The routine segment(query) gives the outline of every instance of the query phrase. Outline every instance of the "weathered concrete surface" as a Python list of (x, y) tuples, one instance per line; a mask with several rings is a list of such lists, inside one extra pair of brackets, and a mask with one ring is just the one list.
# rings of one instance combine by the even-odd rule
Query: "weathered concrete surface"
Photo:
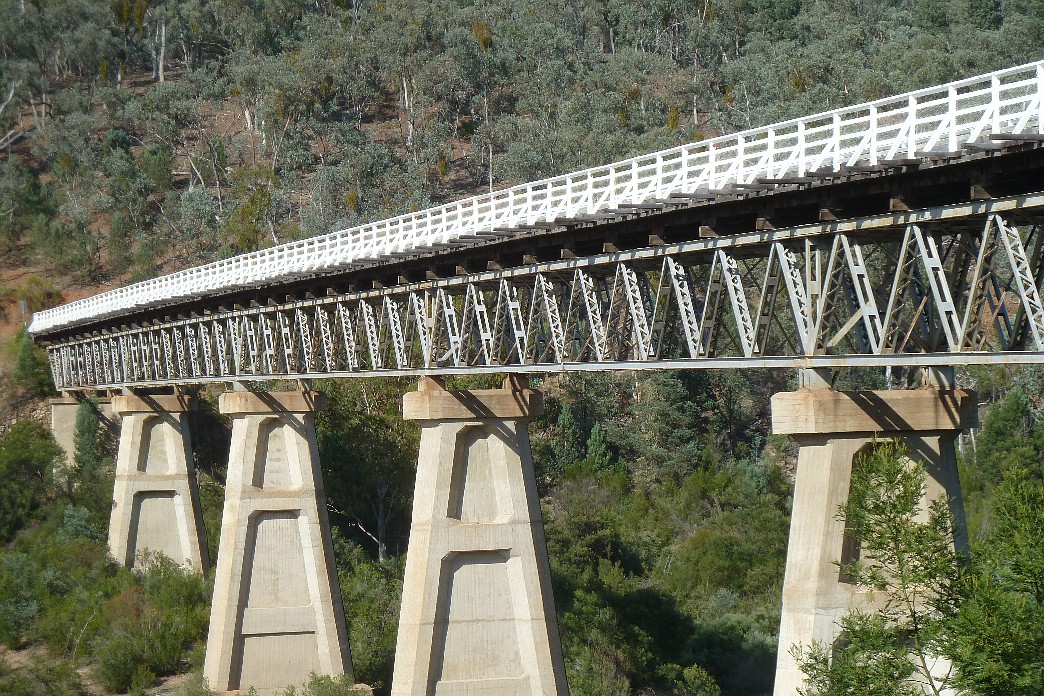
[(306, 682), (310, 673), (337, 675), (352, 671), (341, 597), (332, 555), (331, 538), (315, 435), (314, 411), (325, 407), (325, 397), (316, 393), (274, 393), (226, 392), (220, 396), (219, 409), (232, 418), (232, 439), (204, 675), (216, 693), (246, 693), (251, 686), (263, 696)]
[[(64, 471), (74, 464), (75, 448), (75, 430), (76, 414), (80, 400), (71, 396), (62, 396), (49, 400), (51, 411), (51, 428), (56, 441), (65, 454), (65, 462), (61, 470), (54, 472), (59, 479), (64, 478)], [(98, 411), (100, 418), (100, 425), (112, 434), (116, 434), (119, 428), (118, 421), (118, 415), (113, 412), (110, 398), (97, 398)]]
[(528, 420), (542, 411), (542, 395), (515, 382), (501, 390), (449, 392), (434, 380), (422, 379), (419, 391), (404, 396), (404, 417), (422, 421), (421, 445), (392, 686), (392, 696), (528, 696), (568, 694), (527, 428)]
[(845, 548), (845, 521), (837, 519), (838, 508), (848, 500), (853, 458), (876, 439), (898, 438), (905, 443), (911, 457), (924, 463), (927, 471), (925, 498), (931, 500), (948, 495), (956, 524), (956, 544), (966, 547), (964, 513), (953, 445), (960, 429), (977, 425), (976, 395), (958, 390), (934, 390), (837, 392), (829, 389), (803, 389), (796, 392), (780, 393), (772, 397), (773, 433), (791, 435), (800, 447), (783, 592), (783, 601), (774, 696), (796, 696), (804, 678), (791, 652), (791, 645), (807, 646), (815, 640), (830, 646), (838, 636), (840, 619), (852, 609), (873, 610), (875, 600), (865, 591), (846, 580), (835, 563), (853, 551)]
[(187, 412), (195, 408), (194, 400), (183, 396), (152, 396), (120, 395), (112, 398), (112, 410), (121, 417), (121, 429), (116, 464), (116, 476), (109, 530), (110, 551), (117, 562), (131, 568), (144, 549), (162, 553), (194, 572), (204, 572), (210, 567), (199, 501)]

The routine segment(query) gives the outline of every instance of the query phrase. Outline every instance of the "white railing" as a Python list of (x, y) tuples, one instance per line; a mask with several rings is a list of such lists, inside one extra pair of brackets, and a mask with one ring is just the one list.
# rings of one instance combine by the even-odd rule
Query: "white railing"
[(998, 133), (1044, 133), (1044, 60), (981, 76), (707, 140), (514, 187), (420, 211), (199, 266), (90, 297), (35, 314), (30, 329), (33, 334), (204, 296), (316, 274), (334, 272), (375, 261), (387, 255), (451, 241), (462, 236), (588, 214), (683, 192), (720, 188), (761, 178), (779, 178), (827, 169), (837, 171), (842, 165), (877, 164), (883, 160), (910, 158), (931, 150), (959, 151), (963, 145)]

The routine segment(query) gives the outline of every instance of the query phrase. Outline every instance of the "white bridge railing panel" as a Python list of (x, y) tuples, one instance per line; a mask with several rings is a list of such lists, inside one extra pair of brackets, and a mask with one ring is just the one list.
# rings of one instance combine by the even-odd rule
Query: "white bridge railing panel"
[(316, 274), (331, 273), (397, 253), (426, 248), (464, 236), (590, 214), (683, 192), (723, 189), (731, 184), (752, 183), (761, 178), (778, 178), (884, 160), (909, 158), (930, 150), (958, 151), (964, 145), (996, 133), (1044, 133), (1044, 60), (943, 85), (669, 149), (602, 166), (534, 182), (365, 225), (234, 257), (100, 294), (35, 314), (29, 330), (34, 334), (194, 298)]

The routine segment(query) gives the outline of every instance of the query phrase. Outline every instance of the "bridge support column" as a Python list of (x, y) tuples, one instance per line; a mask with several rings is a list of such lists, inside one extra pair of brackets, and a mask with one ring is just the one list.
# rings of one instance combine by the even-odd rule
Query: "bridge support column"
[(404, 396), (404, 417), (421, 421), (421, 443), (392, 687), (392, 696), (511, 696), (566, 695), (567, 689), (527, 427), (528, 420), (543, 411), (542, 395), (509, 378), (502, 390), (446, 392), (437, 381), (422, 377), (419, 390)]
[(122, 417), (117, 457), (113, 507), (110, 518), (109, 533), (110, 550), (117, 563), (133, 568), (138, 553), (146, 549), (162, 553), (193, 572), (206, 572), (209, 562), (192, 457), (192, 449), (187, 412), (195, 408), (194, 399), (179, 395), (119, 395), (112, 398), (112, 411)]
[(783, 601), (774, 696), (796, 696), (805, 678), (791, 652), (793, 645), (807, 646), (814, 641), (832, 645), (838, 636), (840, 619), (852, 609), (871, 610), (875, 607), (870, 594), (845, 580), (836, 564), (848, 552), (844, 547), (845, 521), (837, 519), (838, 507), (848, 500), (853, 458), (876, 439), (898, 439), (904, 442), (911, 457), (924, 463), (927, 473), (925, 497), (929, 500), (948, 495), (956, 524), (956, 545), (966, 546), (963, 506), (953, 443), (960, 430), (977, 424), (977, 399), (973, 393), (950, 389), (839, 392), (824, 388), (805, 389), (777, 394), (772, 397), (773, 433), (791, 435), (800, 447), (783, 593)]
[(262, 696), (307, 682), (310, 673), (335, 676), (353, 670), (334, 560), (317, 449), (314, 413), (325, 406), (325, 396), (314, 392), (262, 393), (235, 391), (220, 395), (219, 410), (232, 418), (232, 439), (204, 674), (211, 688), (218, 693), (245, 692), (252, 686)]
[[(75, 449), (75, 430), (76, 414), (81, 400), (73, 396), (65, 395), (48, 400), (51, 408), (51, 427), (54, 438), (65, 454), (65, 463), (63, 469), (55, 472), (56, 478), (63, 479), (66, 471), (74, 465)], [(103, 397), (96, 399), (100, 418), (100, 425), (110, 432), (115, 432), (117, 428), (115, 415), (109, 398)]]

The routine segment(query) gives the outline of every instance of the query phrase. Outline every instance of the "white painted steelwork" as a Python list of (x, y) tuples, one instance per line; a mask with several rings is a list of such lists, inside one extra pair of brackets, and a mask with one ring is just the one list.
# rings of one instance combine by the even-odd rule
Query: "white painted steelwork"
[(1044, 133), (1044, 60), (1018, 67), (665, 150), (606, 165), (530, 183), (310, 239), (285, 244), (170, 274), (36, 313), (28, 331), (37, 336), (75, 325), (246, 288), (275, 284), (313, 275), (332, 273), (369, 264), (393, 254), (434, 249), (441, 245), (482, 233), (591, 214), (685, 192), (719, 190), (733, 184), (745, 184), (849, 166), (918, 157), (928, 151), (959, 152), (963, 145), (997, 134)]
[(403, 285), (207, 314), (56, 341), (47, 347), (57, 387), (66, 390), (322, 377), (614, 369), (717, 368), (739, 365), (792, 366), (929, 364), (942, 351), (956, 364), (1044, 362), (1044, 226), (1044, 193), (618, 252)]

